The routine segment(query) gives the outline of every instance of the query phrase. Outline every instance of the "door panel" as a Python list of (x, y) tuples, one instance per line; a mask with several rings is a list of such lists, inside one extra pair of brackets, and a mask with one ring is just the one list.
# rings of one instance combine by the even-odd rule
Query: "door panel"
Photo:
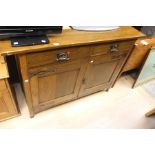
[(79, 93), (79, 97), (85, 96), (102, 90), (108, 90), (111, 85), (113, 81), (117, 76), (124, 61), (127, 54), (126, 52), (126, 54), (118, 55), (102, 55), (91, 57), (89, 65), (87, 66), (87, 70), (85, 76), (83, 80), (83, 84), (81, 88)]
[[(57, 78), (57, 82), (55, 83), (57, 83), (56, 92), (56, 97), (61, 97), (66, 95), (73, 94), (74, 92), (75, 87), (77, 79), (78, 79), (79, 70), (72, 70), (74, 71), (66, 72), (58, 74)], [(62, 89), (62, 88), (66, 88), (67, 89)]]
[(55, 98), (56, 88), (56, 75), (52, 75), (50, 76), (42, 77), (38, 77), (38, 83), (39, 95), (38, 93), (39, 97), (39, 104), (44, 103), (42, 102), (46, 102)]
[(71, 94), (74, 94), (74, 90), (78, 76), (79, 70), (74, 70), (76, 71), (70, 71), (56, 74), (44, 77), (38, 77), (39, 95), (39, 104), (41, 104), (50, 100), (52, 100), (61, 97)]
[(89, 65), (88, 70), (89, 78), (87, 80), (86, 84), (86, 88), (90, 88), (96, 86), (101, 85), (101, 84), (109, 82), (109, 80), (110, 80), (114, 70), (115, 70), (115, 69), (117, 65), (117, 61), (113, 61), (115, 62), (108, 62), (99, 64)]
[[(85, 61), (81, 60), (77, 60), (73, 63), (73, 61), (70, 65), (69, 62), (65, 64), (52, 65), (45, 67), (43, 67), (43, 71), (41, 71), (41, 66), (40, 69), (34, 69), (32, 70), (36, 73), (33, 74), (31, 69), (30, 78), (30, 82), (31, 90), (33, 105), (35, 112), (37, 112), (42, 111), (45, 107), (45, 109), (49, 107), (54, 106), (73, 99), (77, 98), (78, 92), (79, 91), (83, 76), (85, 68)], [(53, 70), (54, 67), (54, 72)], [(38, 75), (37, 73), (38, 70)]]
[(4, 91), (0, 91), (0, 120), (6, 119), (16, 114), (16, 110), (13, 104), (13, 102), (9, 93), (7, 90), (2, 90)]

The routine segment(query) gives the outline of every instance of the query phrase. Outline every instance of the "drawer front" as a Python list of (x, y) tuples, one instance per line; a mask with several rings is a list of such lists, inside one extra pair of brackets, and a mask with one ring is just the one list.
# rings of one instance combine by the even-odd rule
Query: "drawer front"
[(91, 47), (91, 54), (92, 56), (104, 54), (120, 54), (122, 52), (131, 50), (131, 49), (133, 46), (135, 41), (125, 41), (121, 42), (116, 42), (104, 44), (99, 44)]
[(90, 50), (88, 46), (84, 46), (86, 47), (81, 47), (65, 48), (57, 50), (46, 51), (40, 52), (39, 53), (27, 54), (27, 60), (28, 66), (29, 68), (43, 65), (47, 65), (47, 64), (63, 62), (63, 63), (74, 60), (84, 58), (89, 56), (90, 54)]
[(1, 79), (3, 80), (0, 80), (0, 91), (6, 90), (7, 88), (5, 81), (6, 80)]

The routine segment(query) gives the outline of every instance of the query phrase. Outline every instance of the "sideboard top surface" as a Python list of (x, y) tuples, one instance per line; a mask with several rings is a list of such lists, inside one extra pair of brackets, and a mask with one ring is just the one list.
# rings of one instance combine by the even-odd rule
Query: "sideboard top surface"
[(11, 44), (10, 40), (1, 40), (0, 43), (0, 54), (3, 55), (22, 54), (32, 52), (42, 51), (45, 50), (54, 49), (66, 47), (77, 46), (84, 45), (88, 45), (97, 43), (101, 43), (115, 41), (127, 40), (134, 39), (142, 37), (146, 36), (145, 35), (132, 27), (128, 26), (123, 26), (119, 27), (119, 29), (112, 30), (110, 31), (91, 32), (72, 30), (74, 29), (65, 29), (61, 34), (53, 35), (48, 35), (50, 43), (48, 44), (31, 46), (17, 47), (12, 47)]

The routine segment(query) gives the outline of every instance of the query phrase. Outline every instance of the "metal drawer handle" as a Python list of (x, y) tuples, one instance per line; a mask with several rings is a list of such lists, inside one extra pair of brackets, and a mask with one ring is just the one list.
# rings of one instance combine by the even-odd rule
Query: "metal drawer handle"
[(57, 56), (56, 60), (59, 61), (68, 61), (70, 59), (68, 53), (64, 52), (62, 53), (58, 53)]
[(119, 51), (118, 48), (118, 44), (112, 44), (110, 47), (110, 52), (115, 52)]

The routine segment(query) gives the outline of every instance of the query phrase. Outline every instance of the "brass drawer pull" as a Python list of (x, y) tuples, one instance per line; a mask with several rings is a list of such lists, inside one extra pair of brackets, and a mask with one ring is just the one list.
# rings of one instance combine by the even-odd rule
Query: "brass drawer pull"
[(119, 51), (118, 48), (118, 44), (112, 44), (110, 47), (110, 52), (115, 52)]
[(61, 62), (62, 61), (68, 61), (70, 59), (68, 53), (64, 52), (60, 53), (58, 53), (57, 56), (56, 60)]

